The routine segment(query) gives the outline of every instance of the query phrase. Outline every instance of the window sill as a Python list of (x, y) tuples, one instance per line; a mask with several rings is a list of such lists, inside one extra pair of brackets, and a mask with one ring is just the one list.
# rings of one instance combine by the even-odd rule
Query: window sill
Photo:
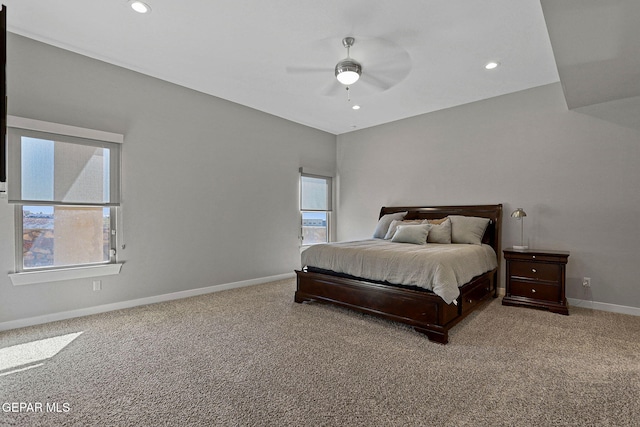
[(9, 276), (14, 286), (26, 285), (49, 282), (78, 279), (95, 277), (119, 274), (123, 263), (109, 264), (92, 266), (58, 269), (16, 273), (10, 273)]

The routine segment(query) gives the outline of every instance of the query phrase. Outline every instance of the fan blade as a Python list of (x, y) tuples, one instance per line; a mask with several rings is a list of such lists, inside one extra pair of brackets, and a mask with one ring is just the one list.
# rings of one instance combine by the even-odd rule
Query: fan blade
[(379, 70), (390, 71), (395, 71), (409, 70), (411, 67), (411, 62), (409, 54), (406, 52), (398, 52), (396, 54), (377, 59), (376, 61), (364, 62), (362, 64), (363, 68)]
[(333, 68), (325, 67), (298, 67), (288, 66), (286, 68), (286, 72), (292, 74), (315, 73), (331, 73), (335, 70)]
[(375, 87), (383, 91), (387, 90), (394, 85), (394, 82), (389, 82), (384, 79), (380, 77), (375, 76), (370, 73), (363, 73), (361, 77), (360, 81), (366, 85), (370, 85)]
[(333, 81), (320, 92), (323, 96), (335, 96), (339, 94), (341, 90), (346, 90), (346, 86), (343, 85), (336, 80), (334, 78)]

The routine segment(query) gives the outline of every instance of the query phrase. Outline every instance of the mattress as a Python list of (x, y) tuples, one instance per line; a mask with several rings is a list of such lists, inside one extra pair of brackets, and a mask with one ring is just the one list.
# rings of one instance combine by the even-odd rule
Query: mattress
[(379, 239), (364, 240), (313, 245), (304, 250), (301, 255), (302, 267), (314, 267), (365, 279), (423, 288), (433, 292), (449, 304), (455, 301), (460, 294), (459, 287), (467, 283), (473, 278), (497, 267), (497, 255), (491, 246), (484, 244), (480, 245), (468, 244), (432, 244), (418, 245)]

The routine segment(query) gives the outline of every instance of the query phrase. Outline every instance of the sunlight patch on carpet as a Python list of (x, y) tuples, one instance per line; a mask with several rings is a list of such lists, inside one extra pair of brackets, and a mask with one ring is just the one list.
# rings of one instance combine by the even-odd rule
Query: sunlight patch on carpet
[[(39, 340), (0, 349), (0, 375), (5, 375), (34, 367), (43, 365), (43, 362), (35, 366), (25, 366), (44, 361), (53, 357), (84, 332), (78, 332)], [(14, 370), (6, 373), (5, 371), (20, 367), (20, 369)]]

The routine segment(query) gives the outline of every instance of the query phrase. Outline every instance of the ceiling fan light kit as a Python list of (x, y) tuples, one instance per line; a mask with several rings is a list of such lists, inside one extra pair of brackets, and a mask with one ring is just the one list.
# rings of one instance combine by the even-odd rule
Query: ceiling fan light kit
[(336, 65), (335, 70), (335, 76), (339, 82), (345, 85), (350, 85), (356, 82), (359, 78), (361, 74), (361, 66), (357, 62), (350, 60), (343, 60)]
[(336, 64), (335, 69), (335, 76), (340, 83), (344, 85), (350, 85), (354, 83), (359, 79), (362, 72), (362, 66), (356, 61), (349, 57), (349, 53), (350, 47), (354, 44), (355, 40), (353, 37), (345, 37), (342, 41), (344, 47), (347, 48), (347, 57)]

